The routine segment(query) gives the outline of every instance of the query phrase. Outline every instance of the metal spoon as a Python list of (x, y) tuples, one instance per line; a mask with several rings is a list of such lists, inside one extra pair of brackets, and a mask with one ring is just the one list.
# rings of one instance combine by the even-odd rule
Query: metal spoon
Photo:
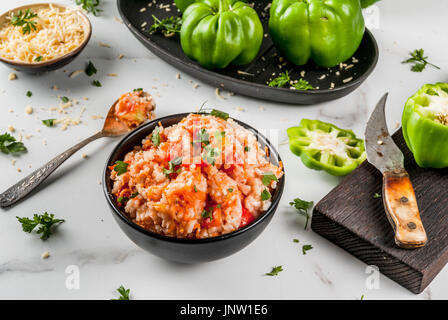
[[(8, 189), (0, 195), (0, 207), (4, 208), (12, 205), (26, 196), (35, 189), (53, 172), (64, 162), (71, 156), (86, 145), (95, 140), (105, 137), (114, 137), (122, 135), (136, 128), (135, 127), (131, 127), (115, 118), (115, 107), (119, 100), (117, 100), (110, 108), (104, 123), (103, 129), (99, 132), (88, 138), (80, 142), (76, 145), (57, 156), (47, 163)], [(151, 112), (156, 108), (153, 102)]]

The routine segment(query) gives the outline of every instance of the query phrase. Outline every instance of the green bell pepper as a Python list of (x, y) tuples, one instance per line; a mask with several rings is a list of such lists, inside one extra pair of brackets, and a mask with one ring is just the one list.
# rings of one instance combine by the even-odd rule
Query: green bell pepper
[(303, 163), (309, 168), (319, 170), (324, 170), (330, 174), (336, 176), (344, 176), (356, 169), (366, 158), (364, 143), (363, 139), (358, 139), (352, 131), (339, 128), (335, 125), (317, 120), (302, 119), (299, 127), (290, 127), (287, 131), (291, 151), (298, 156), (300, 156)]
[(174, 2), (181, 13), (183, 13), (188, 6), (195, 2), (195, 0), (174, 0)]
[(199, 0), (187, 7), (183, 14), (183, 24), (181, 30), (181, 45), (185, 54), (192, 59), (197, 61), (203, 66), (210, 69), (217, 68), (226, 68), (229, 64), (242, 65), (250, 63), (258, 54), (263, 38), (263, 27), (256, 11), (247, 4), (241, 1), (233, 0)]
[(438, 83), (434, 84), (426, 84), (416, 93), (408, 99), (405, 105), (402, 118), (402, 129), (404, 138), (410, 150), (413, 152), (416, 163), (421, 167), (426, 168), (443, 168), (448, 167), (448, 83)]
[(281, 53), (292, 63), (298, 65), (304, 65), (312, 58), (317, 65), (324, 67), (333, 67), (350, 58), (357, 50), (362, 40), (365, 29), (364, 21), (359, 0), (342, 0), (334, 1), (312, 0), (273, 0), (270, 11), (269, 28), (270, 34), (274, 43)]

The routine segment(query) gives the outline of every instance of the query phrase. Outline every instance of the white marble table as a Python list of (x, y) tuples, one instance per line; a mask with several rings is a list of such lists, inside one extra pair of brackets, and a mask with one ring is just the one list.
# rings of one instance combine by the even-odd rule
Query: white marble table
[[(339, 179), (304, 167), (298, 158), (292, 155), (286, 144), (278, 146), (288, 177), (283, 198), (271, 223), (262, 235), (248, 247), (229, 258), (201, 265), (180, 265), (164, 261), (141, 250), (120, 231), (107, 207), (99, 181), (106, 158), (118, 140), (104, 139), (91, 144), (61, 167), (38, 193), (8, 211), (0, 210), (0, 298), (52, 299), (108, 299), (116, 296), (115, 289), (122, 284), (130, 289), (134, 299), (359, 299), (363, 294), (365, 299), (448, 299), (448, 271), (444, 269), (422, 295), (414, 295), (385, 277), (380, 275), (379, 289), (368, 289), (366, 265), (311, 231), (303, 231), (304, 220), (289, 207), (288, 202), (297, 197), (317, 202), (338, 183)], [(1, 179), (0, 187), (2, 191), (57, 154), (100, 129), (103, 121), (91, 119), (95, 115), (104, 115), (119, 93), (138, 87), (148, 88), (155, 95), (159, 116), (194, 110), (205, 101), (260, 129), (280, 129), (280, 142), (286, 139), (285, 128), (296, 124), (304, 117), (332, 122), (342, 127), (351, 128), (361, 136), (369, 113), (385, 90), (390, 92), (387, 115), (391, 131), (399, 121), (405, 100), (424, 83), (447, 81), (448, 60), (447, 56), (448, 2), (441, 0), (428, 0), (423, 7), (418, 0), (384, 0), (379, 3), (379, 28), (373, 30), (381, 51), (378, 66), (369, 79), (355, 92), (340, 100), (313, 106), (293, 106), (256, 100), (242, 96), (228, 96), (224, 91), (225, 101), (216, 97), (214, 88), (183, 73), (180, 80), (175, 78), (178, 71), (146, 50), (117, 19), (118, 15), (115, 1), (103, 0), (101, 17), (90, 16), (93, 26), (93, 37), (81, 56), (63, 70), (41, 75), (18, 74), (18, 80), (8, 81), (9, 68), (0, 65), (0, 134), (14, 125), (16, 138), (21, 134), (29, 152), (19, 158), (0, 154)], [(29, 216), (46, 211), (67, 220), (53, 237), (43, 243), (36, 235), (24, 234), (15, 216)], [(43, 126), (40, 120), (55, 117), (47, 109), (59, 104), (58, 95), (78, 99), (80, 103), (70, 109), (70, 116), (76, 117), (85, 106), (81, 124), (63, 130)], [(432, 62), (441, 67), (440, 71), (430, 68), (421, 73), (409, 72), (409, 66), (400, 63), (410, 51), (421, 47), (425, 49)], [(72, 79), (67, 76), (72, 70), (83, 69), (88, 60), (92, 60), (99, 70), (95, 78), (102, 82), (103, 88), (93, 87), (85, 74)], [(80, 287), (69, 290), (65, 284), (73, 269), (79, 268)], [(31, 1), (0, 1), (0, 12)], [(275, 265), (282, 265), (285, 270), (276, 277), (262, 276)], [(305, 255), (301, 253), (301, 244), (310, 244), (315, 248)], [(27, 105), (33, 106), (34, 113), (28, 116), (24, 110)], [(43, 260), (40, 254), (49, 250), (50, 258)], [(26, 97), (27, 90), (34, 92), (31, 98)], [(300, 239), (300, 245), (293, 243), (292, 238)], [(116, 73), (119, 77), (109, 77), (108, 73)], [(108, 44), (111, 48), (100, 46), (100, 42)], [(61, 3), (74, 3), (68, 0), (60, 0)], [(55, 84), (60, 90), (51, 90)]]

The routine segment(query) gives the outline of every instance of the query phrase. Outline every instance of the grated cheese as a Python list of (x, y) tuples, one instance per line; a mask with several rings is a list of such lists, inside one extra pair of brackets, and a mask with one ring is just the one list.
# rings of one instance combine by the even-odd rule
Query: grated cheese
[[(35, 11), (39, 15), (35, 18), (37, 30), (27, 34), (23, 34), (20, 27), (13, 26), (8, 22), (3, 25), (0, 30), (0, 55), (4, 58), (14, 61), (33, 63), (48, 61), (64, 55), (74, 50), (81, 45), (87, 33), (86, 26), (79, 10), (70, 8), (65, 9), (54, 7), (50, 4), (49, 7), (41, 8)], [(39, 57), (43, 57), (37, 62), (34, 60)], [(11, 20), (13, 13), (11, 14)]]

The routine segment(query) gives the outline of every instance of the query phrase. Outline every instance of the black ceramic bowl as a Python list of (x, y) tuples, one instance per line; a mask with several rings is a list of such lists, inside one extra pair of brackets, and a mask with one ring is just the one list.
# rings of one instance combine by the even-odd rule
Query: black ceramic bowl
[[(83, 12), (79, 10), (79, 14), (86, 31), (85, 37), (81, 44), (73, 50), (62, 56), (46, 61), (32, 63), (10, 60), (0, 56), (0, 62), (1, 62), (19, 71), (30, 73), (38, 73), (56, 70), (66, 65), (74, 60), (82, 51), (85, 48), (91, 37), (92, 31), (91, 23), (88, 18)], [(38, 3), (36, 4), (25, 5), (10, 10), (0, 15), (0, 26), (6, 22), (11, 13), (15, 13), (20, 10), (24, 11), (29, 8), (35, 11), (36, 9), (48, 7), (50, 3)], [(51, 3), (53, 7), (65, 9), (69, 6), (60, 5), (60, 4)]]
[[(215, 260), (226, 257), (239, 251), (251, 243), (264, 230), (271, 220), (277, 208), (284, 189), (284, 176), (280, 179), (272, 196), (272, 204), (268, 210), (252, 223), (234, 232), (216, 237), (201, 239), (185, 239), (169, 237), (146, 230), (131, 221), (123, 210), (116, 206), (116, 201), (111, 193), (113, 182), (109, 177), (111, 172), (108, 167), (114, 164), (116, 160), (121, 160), (134, 146), (141, 145), (141, 140), (151, 133), (160, 121), (164, 127), (174, 125), (190, 113), (183, 113), (156, 119), (136, 129), (124, 137), (113, 150), (107, 161), (103, 176), (103, 188), (108, 204), (117, 223), (127, 236), (136, 244), (148, 252), (164, 259), (184, 263), (197, 263)], [(270, 161), (277, 165), (281, 160), (276, 150), (266, 138), (258, 134), (258, 141), (262, 147), (268, 146)], [(257, 133), (252, 127), (239, 121), (234, 120), (245, 128)]]

